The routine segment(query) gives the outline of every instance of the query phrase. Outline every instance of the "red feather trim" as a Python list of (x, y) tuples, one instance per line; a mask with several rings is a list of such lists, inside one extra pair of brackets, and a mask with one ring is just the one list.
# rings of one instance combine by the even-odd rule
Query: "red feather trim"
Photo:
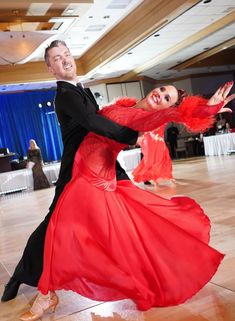
[[(173, 122), (182, 123), (192, 132), (203, 132), (212, 126), (215, 120), (214, 117), (223, 105), (223, 101), (220, 104), (211, 106), (207, 105), (208, 100), (198, 96), (190, 96), (183, 99), (181, 104), (177, 107), (174, 106), (166, 109), (151, 112), (141, 109), (133, 109), (129, 111), (125, 108), (117, 113), (116, 108), (117, 106), (124, 107), (131, 107), (135, 105), (137, 101), (137, 98), (122, 97), (112, 104), (102, 109), (102, 112), (109, 118), (120, 124), (125, 125), (133, 129), (143, 131), (148, 131), (153, 130), (162, 125), (168, 122)], [(127, 120), (130, 119), (130, 114), (132, 114), (132, 121), (131, 123)]]
[(178, 122), (183, 123), (190, 131), (195, 132), (203, 132), (212, 126), (215, 121), (214, 115), (219, 111), (223, 104), (223, 102), (219, 103), (221, 104), (211, 106), (207, 105), (208, 100), (198, 96), (190, 96), (185, 98), (178, 108), (178, 112), (175, 121)]
[(134, 106), (137, 102), (137, 99), (133, 97), (122, 97), (120, 98), (115, 101), (115, 105), (121, 106), (124, 107), (130, 107)]

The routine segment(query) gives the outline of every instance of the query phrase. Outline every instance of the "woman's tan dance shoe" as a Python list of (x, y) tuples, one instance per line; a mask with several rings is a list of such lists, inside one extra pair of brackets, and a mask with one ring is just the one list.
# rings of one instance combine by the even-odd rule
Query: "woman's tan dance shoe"
[(35, 321), (40, 319), (44, 313), (44, 312), (49, 311), (54, 312), (59, 302), (58, 296), (57, 296), (55, 292), (51, 291), (48, 295), (43, 295), (39, 293), (34, 302), (30, 310), (23, 314), (20, 318), (21, 321)]

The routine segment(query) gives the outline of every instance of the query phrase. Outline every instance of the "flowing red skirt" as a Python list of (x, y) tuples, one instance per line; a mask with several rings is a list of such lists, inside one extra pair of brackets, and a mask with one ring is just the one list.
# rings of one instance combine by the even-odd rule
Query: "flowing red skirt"
[(63, 192), (51, 218), (46, 235), (43, 272), (39, 284), (39, 290), (46, 294), (50, 290), (56, 290), (61, 289), (72, 290), (86, 297), (101, 301), (110, 301), (128, 298), (132, 299), (140, 310), (145, 310), (155, 306), (167, 306), (180, 304), (194, 295), (209, 281), (216, 271), (222, 259), (223, 255), (208, 245), (210, 228), (210, 222), (200, 206), (193, 200), (185, 196), (174, 197), (169, 200), (135, 187), (130, 181), (118, 181), (116, 191), (107, 191), (101, 190), (89, 183), (86, 177), (75, 175)]

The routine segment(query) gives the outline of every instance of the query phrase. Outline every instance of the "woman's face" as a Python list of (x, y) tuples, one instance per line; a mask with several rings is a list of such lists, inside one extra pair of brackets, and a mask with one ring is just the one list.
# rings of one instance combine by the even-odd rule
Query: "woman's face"
[(172, 106), (177, 102), (178, 98), (178, 93), (177, 89), (173, 86), (171, 85), (167, 85), (169, 86), (164, 86), (153, 89), (146, 97), (146, 109), (150, 111), (156, 110), (160, 110), (168, 108)]
[(32, 140), (30, 140), (30, 148), (33, 149), (35, 148), (35, 142)]

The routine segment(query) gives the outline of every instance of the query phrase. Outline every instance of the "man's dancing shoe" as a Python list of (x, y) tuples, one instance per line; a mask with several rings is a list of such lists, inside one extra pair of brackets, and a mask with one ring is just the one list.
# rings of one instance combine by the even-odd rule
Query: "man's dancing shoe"
[(17, 280), (13, 277), (11, 277), (9, 281), (5, 286), (5, 289), (3, 294), (1, 298), (1, 301), (4, 302), (14, 299), (17, 295), (19, 288), (21, 284), (21, 282)]

